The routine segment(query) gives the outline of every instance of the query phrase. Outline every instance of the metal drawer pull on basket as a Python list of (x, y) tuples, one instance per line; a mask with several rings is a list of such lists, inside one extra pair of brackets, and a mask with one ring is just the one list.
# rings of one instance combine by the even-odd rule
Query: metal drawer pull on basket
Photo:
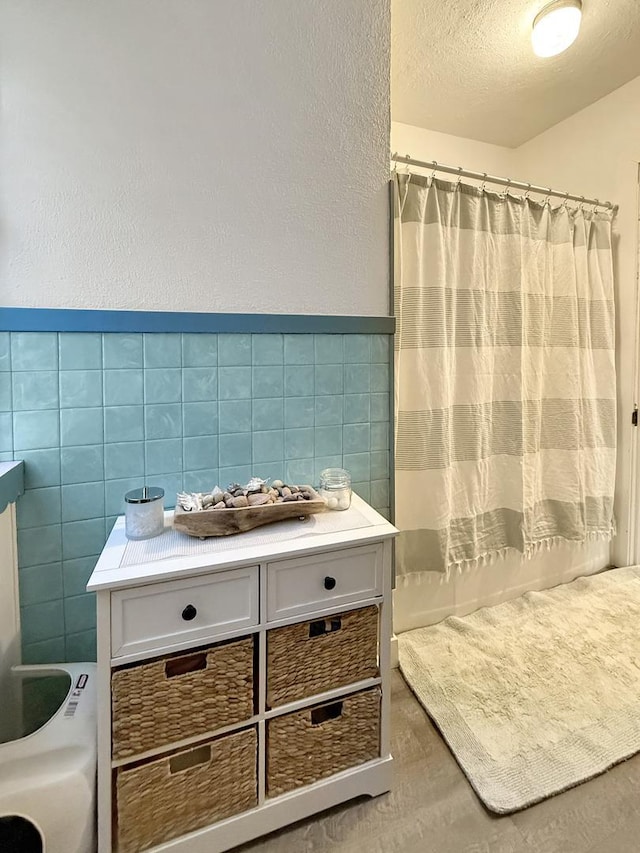
[(314, 727), (323, 723), (331, 720), (340, 718), (342, 716), (343, 708), (343, 702), (342, 701), (311, 710), (311, 723)]
[(340, 630), (342, 626), (342, 620), (339, 618), (329, 620), (321, 619), (309, 623), (309, 638), (324, 636)]
[(165, 674), (167, 678), (171, 678), (200, 670), (206, 669), (207, 663), (207, 658), (206, 653), (200, 653), (192, 655), (180, 657), (167, 660), (165, 664)]
[(169, 762), (169, 769), (171, 774), (186, 771), (199, 765), (207, 763), (211, 760), (211, 747), (208, 745), (204, 745), (188, 752), (182, 753), (171, 758)]

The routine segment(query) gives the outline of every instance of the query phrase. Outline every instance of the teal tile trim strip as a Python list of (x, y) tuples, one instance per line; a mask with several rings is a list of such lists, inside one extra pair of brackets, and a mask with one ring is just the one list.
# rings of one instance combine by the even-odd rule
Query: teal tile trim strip
[(300, 333), (331, 334), (395, 334), (395, 317), (319, 315), (214, 313), (61, 309), (21, 308), (4, 308), (1, 315), (1, 330), (17, 332), (66, 332), (227, 333), (281, 333), (296, 334)]
[(24, 493), (24, 467), (22, 461), (9, 462), (0, 462), (0, 513), (4, 512), (8, 504), (15, 502), (18, 497)]

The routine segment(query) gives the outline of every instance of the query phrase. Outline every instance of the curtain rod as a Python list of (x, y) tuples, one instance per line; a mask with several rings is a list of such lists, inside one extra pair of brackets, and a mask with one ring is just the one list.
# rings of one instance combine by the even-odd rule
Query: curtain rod
[(411, 158), (409, 155), (403, 156), (393, 152), (391, 159), (394, 162), (430, 169), (434, 172), (438, 171), (463, 177), (475, 179), (494, 184), (525, 190), (527, 194), (533, 192), (547, 196), (552, 196), (595, 206), (601, 206), (606, 209), (615, 210), (617, 206), (608, 201), (602, 201), (579, 196), (545, 187), (533, 185), (529, 183), (490, 175), (465, 169), (441, 164), (436, 161), (422, 161)]

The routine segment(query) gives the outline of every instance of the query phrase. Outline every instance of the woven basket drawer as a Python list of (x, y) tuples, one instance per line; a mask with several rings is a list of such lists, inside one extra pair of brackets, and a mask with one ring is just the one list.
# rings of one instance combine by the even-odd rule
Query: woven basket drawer
[(179, 655), (166, 656), (143, 664), (117, 670), (112, 673), (112, 751), (114, 759), (128, 758), (155, 749), (249, 719), (254, 713), (253, 686), (254, 657), (252, 636)]
[(271, 719), (267, 724), (267, 796), (274, 797), (376, 758), (380, 756), (380, 690), (376, 687), (342, 699)]
[(270, 630), (267, 635), (267, 704), (272, 708), (378, 675), (377, 641), (378, 637), (378, 607), (370, 606), (325, 618), (316, 619)]
[(116, 773), (117, 853), (134, 853), (257, 806), (257, 737), (255, 727), (215, 739), (204, 744), (131, 767), (119, 768)]

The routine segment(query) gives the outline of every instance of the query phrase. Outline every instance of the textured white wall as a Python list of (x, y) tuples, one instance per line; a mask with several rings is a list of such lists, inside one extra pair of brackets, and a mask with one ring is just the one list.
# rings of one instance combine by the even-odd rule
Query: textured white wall
[(618, 454), (616, 496), (616, 513), (619, 534), (612, 550), (613, 564), (624, 565), (640, 560), (640, 548), (627, 548), (626, 543), (638, 522), (631, 514), (631, 490), (639, 475), (635, 459), (637, 432), (631, 425), (633, 402), (639, 402), (636, 372), (636, 345), (638, 330), (637, 293), (638, 235), (638, 164), (640, 160), (640, 76), (525, 144), (517, 151), (521, 172), (527, 180), (618, 203), (619, 211), (614, 222), (617, 299), (617, 362), (619, 395)]
[(320, 3), (291, 0), (57, 0), (4, 0), (0, 23), (4, 93), (2, 170), (4, 183), (2, 304), (12, 306), (348, 314), (388, 314), (388, 228), (389, 0), (324, 0)]
[[(391, 126), (391, 151), (403, 155), (409, 155), (415, 159), (434, 160), (443, 164), (463, 167), (470, 170), (484, 172), (495, 175), (517, 177), (512, 173), (516, 166), (516, 155), (514, 149), (434, 131), (394, 121)], [(439, 174), (440, 178), (453, 181), (458, 179), (454, 176)]]

